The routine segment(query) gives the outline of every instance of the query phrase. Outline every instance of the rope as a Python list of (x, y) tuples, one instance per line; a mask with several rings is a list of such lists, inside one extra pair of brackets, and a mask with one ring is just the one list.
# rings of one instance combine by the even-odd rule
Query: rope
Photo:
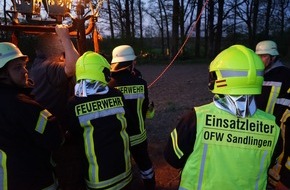
[(201, 11), (195, 23), (193, 24), (195, 25), (192, 25), (188, 34), (187, 37), (177, 53), (176, 54), (172, 60), (167, 66), (161, 73), (152, 83), (148, 85), (148, 89), (156, 83), (165, 73), (171, 66), (174, 62), (178, 56), (181, 52), (187, 42), (192, 34), (193, 34), (193, 32), (196, 27), (196, 23), (200, 21), (200, 19), (201, 15), (205, 8), (209, 0), (206, 0), (206, 1), (203, 6)]

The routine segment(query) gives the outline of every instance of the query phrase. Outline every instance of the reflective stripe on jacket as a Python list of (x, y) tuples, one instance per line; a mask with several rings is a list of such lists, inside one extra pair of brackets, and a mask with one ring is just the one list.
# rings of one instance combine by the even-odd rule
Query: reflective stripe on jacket
[(91, 95), (85, 98), (75, 97), (69, 102), (71, 132), (79, 138), (83, 147), (83, 152), (85, 160), (84, 167), (86, 184), (89, 189), (121, 189), (127, 185), (132, 179), (131, 164), (129, 146), (129, 137), (126, 131), (127, 123), (125, 116), (124, 99), (120, 91), (113, 88), (110, 88), (107, 94), (97, 95)]
[(267, 178), (267, 170), (270, 164), (272, 155), (280, 132), (279, 127), (275, 124), (275, 120), (274, 116), (268, 114), (258, 109), (252, 118), (238, 118), (226, 112), (219, 109), (212, 103), (207, 105), (195, 108), (197, 119), (197, 133), (193, 151), (188, 158), (183, 170), (179, 190), (206, 190), (219, 189), (230, 190), (234, 189), (238, 190), (251, 189), (261, 190), (266, 188)]
[(146, 113), (148, 108), (149, 102), (147, 85), (146, 81), (139, 77), (133, 76), (129, 70), (125, 70), (120, 72), (112, 73), (112, 78), (110, 82), (109, 81), (109, 86), (114, 87), (121, 91), (124, 95), (125, 101), (126, 106), (130, 111), (128, 124), (127, 131), (130, 137), (130, 146), (134, 146), (142, 143), (147, 140), (146, 126), (145, 125)]

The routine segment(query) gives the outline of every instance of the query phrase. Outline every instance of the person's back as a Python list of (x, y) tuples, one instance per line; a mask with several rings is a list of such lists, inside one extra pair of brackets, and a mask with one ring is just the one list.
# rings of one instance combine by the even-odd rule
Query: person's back
[[(247, 118), (238, 118), (218, 108), (212, 103), (207, 105), (199, 107), (195, 107), (197, 128), (196, 126), (196, 139), (194, 145), (194, 150), (189, 156), (182, 172), (182, 182), (179, 186), (191, 189), (217, 189), (221, 188), (225, 190), (229, 190), (234, 189), (238, 190), (249, 189), (256, 187), (261, 190), (266, 188), (267, 171), (271, 161), (271, 157), (275, 146), (279, 130), (275, 124), (275, 118), (271, 115), (259, 110), (251, 117)], [(193, 179), (198, 179), (198, 182)]]
[(263, 111), (257, 109), (255, 102), (254, 95), (261, 93), (261, 88), (263, 80), (263, 71), (264, 67), (258, 56), (251, 50), (241, 45), (234, 45), (223, 51), (211, 62), (209, 69), (210, 74), (208, 87), (215, 94), (212, 103), (196, 107), (191, 112), (184, 116), (172, 132), (165, 149), (164, 156), (168, 163), (174, 167), (182, 169), (181, 181), (179, 189), (186, 190), (198, 190), (223, 189), (227, 190), (236, 189), (257, 189), (262, 190), (266, 188), (267, 182), (267, 173), (279, 136), (280, 129), (275, 122), (275, 117)]
[(109, 69), (110, 65), (102, 56), (96, 53), (88, 51), (77, 60), (76, 73), (77, 83), (75, 89), (75, 96), (69, 102), (68, 109), (69, 111), (70, 131), (79, 141), (83, 148), (81, 153), (84, 159), (84, 179), (86, 180), (87, 188), (94, 189), (124, 189), (128, 187), (132, 179), (132, 175), (129, 146), (129, 137), (126, 131), (127, 123), (125, 115), (124, 98), (121, 92), (116, 89), (107, 86), (110, 74)]
[(136, 56), (132, 47), (128, 45), (121, 45), (114, 48), (112, 52), (111, 71), (111, 79), (108, 85), (111, 87), (117, 88), (119, 90), (123, 93), (125, 100), (125, 104), (126, 108), (130, 111), (128, 124), (127, 131), (130, 137), (130, 150), (133, 158), (139, 169), (139, 171), (146, 190), (151, 190), (155, 189), (155, 175), (152, 163), (147, 150), (148, 146), (147, 137), (147, 133), (145, 123), (146, 115), (148, 108), (149, 103), (147, 83), (142, 77), (142, 73), (135, 68), (136, 60)]
[[(30, 76), (34, 83), (34, 87), (32, 91), (36, 101), (47, 108), (60, 121), (63, 131), (67, 130), (66, 106), (69, 98), (73, 96), (73, 92), (75, 81), (75, 63), (79, 55), (70, 38), (69, 31), (67, 27), (63, 25), (55, 25), (55, 33), (43, 33), (38, 36), (35, 46), (36, 56), (29, 71)], [(61, 149), (53, 153), (53, 157), (56, 162), (56, 172), (59, 179), (60, 186), (65, 189), (78, 188), (75, 186), (79, 186), (79, 177), (71, 174), (71, 171), (79, 171), (78, 156), (74, 154), (75, 145), (73, 145), (73, 139), (67, 137), (65, 143)], [(69, 157), (71, 158), (69, 162), (64, 162), (65, 157)]]
[[(278, 50), (277, 45), (274, 41), (268, 40), (259, 42), (256, 46), (256, 54), (260, 56), (265, 66), (264, 81), (261, 95), (256, 96), (257, 107), (267, 112), (268, 113), (273, 114), (276, 118), (276, 123), (283, 129), (283, 120), (287, 114), (287, 109), (289, 109), (290, 95), (289, 97), (290, 83), (289, 77), (290, 75), (290, 69), (284, 65), (280, 59)], [(287, 184), (287, 187), (290, 188), (290, 169), (286, 169), (285, 165), (287, 157), (285, 154), (287, 154), (287, 151), (284, 146), (279, 149), (286, 152), (284, 153), (281, 152), (280, 158), (277, 159), (277, 163), (269, 171), (269, 188), (275, 187), (281, 178), (282, 183)], [(281, 130), (283, 138), (284, 144), (289, 144), (289, 135), (286, 130)], [(283, 173), (279, 174), (282, 167), (284, 169)]]
[(286, 95), (290, 87), (290, 80), (288, 79), (290, 74), (290, 69), (283, 64), (279, 58), (279, 54), (276, 43), (267, 39), (266, 41), (262, 41), (257, 44), (256, 49), (256, 54), (260, 56), (265, 66), (264, 80), (263, 84), (262, 93), (256, 96), (257, 107), (267, 112), (275, 115), (279, 121), (282, 115), (278, 115), (275, 113), (273, 113), (275, 104), (278, 98)]
[(75, 82), (74, 76), (75, 72), (75, 63), (79, 55), (70, 39), (69, 33), (67, 28), (62, 26), (57, 25), (55, 29), (57, 34), (51, 33), (44, 33), (37, 37), (37, 42), (35, 47), (36, 53), (36, 57), (29, 71), (30, 76), (34, 83), (34, 87), (32, 93), (40, 104), (45, 106), (51, 112), (58, 117), (62, 124), (65, 124), (66, 119), (64, 118), (64, 114), (66, 106), (68, 100), (73, 94), (73, 90)]
[(36, 100), (42, 105), (46, 105), (48, 110), (52, 112), (61, 119), (63, 118), (63, 114), (65, 109), (66, 103), (73, 94), (74, 78), (67, 78), (64, 72), (64, 69), (61, 62), (53, 62), (46, 58), (37, 57), (34, 62), (30, 71), (32, 77), (31, 77), (34, 82), (35, 86), (32, 91), (35, 96)]
[(0, 120), (0, 136), (1, 180), (0, 189), (10, 189), (17, 190), (26, 189), (37, 190), (47, 188), (52, 190), (57, 188), (57, 183), (54, 176), (53, 167), (51, 164), (51, 151), (58, 149), (64, 141), (58, 122), (54, 116), (35, 101), (30, 95), (30, 82), (27, 74), (25, 57), (13, 44), (4, 42), (0, 44), (1, 55), (0, 53), (0, 97), (1, 101)]
[(282, 115), (279, 121), (280, 122), (281, 134), (283, 140), (281, 153), (277, 159), (276, 160), (275, 164), (270, 168), (269, 173), (268, 184), (269, 182), (268, 190), (272, 189), (281, 190), (289, 189), (290, 187), (290, 140), (289, 142), (290, 136), (290, 92), (285, 96), (281, 96), (277, 99), (276, 104), (273, 112), (279, 115)]
[[(111, 81), (109, 82), (109, 86), (114, 87), (121, 91), (125, 98), (126, 105), (130, 111), (130, 117), (132, 118), (132, 122), (127, 130), (131, 136), (135, 136), (137, 142), (131, 141), (132, 146), (140, 143), (146, 139), (146, 130), (144, 121), (145, 121), (147, 109), (148, 109), (148, 101), (149, 103), (148, 95), (147, 82), (141, 78), (133, 76), (129, 70), (123, 70), (123, 71), (111, 73)], [(139, 138), (136, 137), (139, 136)]]

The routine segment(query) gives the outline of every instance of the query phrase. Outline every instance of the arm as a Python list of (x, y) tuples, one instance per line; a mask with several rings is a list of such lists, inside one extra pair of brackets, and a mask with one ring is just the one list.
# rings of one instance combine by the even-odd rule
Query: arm
[(189, 155), (192, 153), (195, 141), (196, 135), (196, 116), (195, 111), (191, 111), (191, 112), (184, 116), (180, 121), (177, 126), (171, 133), (166, 146), (165, 148), (164, 155), (166, 161), (173, 167), (179, 169), (183, 168)]
[(26, 137), (34, 141), (37, 146), (46, 149), (50, 151), (54, 150), (60, 147), (64, 141), (64, 138), (61, 127), (58, 121), (55, 116), (54, 116), (35, 101), (29, 97), (25, 96), (19, 96), (19, 99), (22, 103), (21, 108), (21, 116), (19, 116), (19, 125), (24, 131), (25, 129), (27, 133)]
[(79, 54), (75, 47), (70, 38), (69, 31), (67, 27), (62, 25), (56, 25), (55, 30), (57, 34), (61, 40), (62, 44), (64, 48), (65, 54), (65, 72), (67, 76), (67, 77), (71, 77), (75, 75), (75, 66), (76, 62), (80, 55)]

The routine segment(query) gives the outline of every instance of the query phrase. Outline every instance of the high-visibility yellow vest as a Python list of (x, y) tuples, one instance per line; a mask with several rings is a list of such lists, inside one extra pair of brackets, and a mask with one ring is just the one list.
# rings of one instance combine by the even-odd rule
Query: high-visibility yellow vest
[(237, 190), (254, 189), (261, 190), (266, 188), (267, 180), (267, 170), (270, 164), (272, 154), (278, 138), (280, 130), (275, 123), (275, 117), (258, 109), (255, 114), (249, 118), (238, 118), (216, 107), (213, 102), (209, 104), (195, 108), (197, 119), (197, 133), (193, 151), (189, 157), (182, 172), (181, 180), (179, 190), (211, 190), (215, 189), (232, 190)]

